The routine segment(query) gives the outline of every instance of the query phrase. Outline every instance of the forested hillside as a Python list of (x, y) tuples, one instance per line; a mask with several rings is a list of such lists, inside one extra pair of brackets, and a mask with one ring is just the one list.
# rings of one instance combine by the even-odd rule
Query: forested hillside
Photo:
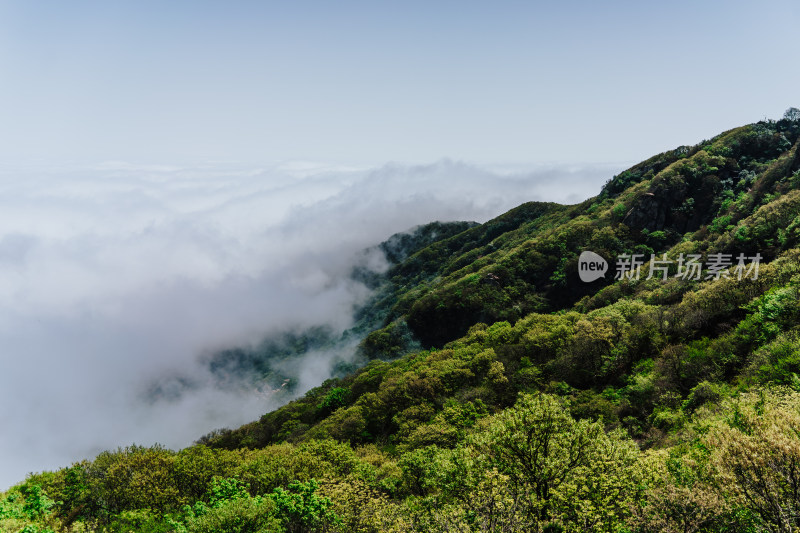
[[(782, 120), (761, 122), (730, 130), (710, 140), (661, 153), (611, 178), (597, 196), (577, 205), (526, 203), (484, 224), (432, 224), (405, 238), (397, 236), (382, 245), (391, 265), (387, 275), (368, 280), (376, 292), (358, 317), (369, 330), (357, 350), (365, 365), (240, 428), (214, 431), (184, 450), (130, 446), (51, 472), (35, 473), (0, 497), (0, 531), (264, 532), (269, 531), (609, 531), (794, 531), (800, 524), (800, 110), (790, 109)], [(580, 281), (580, 255), (588, 250), (608, 260), (608, 272), (594, 282)]]

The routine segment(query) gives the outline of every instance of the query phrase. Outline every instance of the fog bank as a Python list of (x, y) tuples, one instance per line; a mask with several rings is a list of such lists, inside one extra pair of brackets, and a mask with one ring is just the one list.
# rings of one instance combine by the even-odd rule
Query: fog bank
[[(320, 325), (339, 333), (351, 325), (352, 309), (370, 295), (368, 289), (348, 277), (357, 261), (368, 261), (380, 269), (381, 257), (364, 257), (360, 251), (412, 226), (436, 220), (487, 220), (530, 199), (573, 203), (598, 193), (602, 184), (622, 167), (544, 167), (522, 170), (489, 170), (447, 160), (424, 166), (387, 165), (376, 169), (345, 168), (306, 163), (291, 163), (262, 168), (138, 166), (111, 162), (91, 168), (0, 169), (0, 404), (0, 489), (22, 480), (27, 472), (56, 468), (116, 446), (159, 443), (178, 449), (217, 427), (233, 427), (254, 419), (286, 400), (256, 388), (219, 387), (210, 376), (204, 358), (213, 350), (256, 345), (266, 336)], [(302, 364), (303, 388), (314, 386), (329, 376), (333, 360), (349, 357), (340, 352), (313, 351)], [(142, 392), (165, 376), (183, 376), (196, 386), (170, 398), (148, 398)]]

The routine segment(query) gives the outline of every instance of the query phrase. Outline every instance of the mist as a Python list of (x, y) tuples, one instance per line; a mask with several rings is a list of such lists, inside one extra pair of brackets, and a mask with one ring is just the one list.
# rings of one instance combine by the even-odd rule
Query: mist
[[(25, 168), (0, 170), (0, 406), (0, 490), (22, 480), (28, 472), (58, 468), (118, 446), (159, 443), (172, 448), (182, 448), (217, 427), (237, 427), (288, 401), (288, 396), (253, 386), (221, 387), (208, 370), (208, 353), (231, 348), (254, 346), (271, 335), (323, 326), (336, 335), (353, 325), (352, 311), (369, 297), (370, 290), (350, 277), (353, 267), (363, 262), (377, 271), (386, 266), (382, 257), (362, 252), (394, 234), (431, 221), (469, 220), (483, 222), (529, 200), (546, 200), (572, 204), (595, 194), (623, 166), (543, 167), (524, 169), (488, 169), (446, 160), (429, 165), (350, 168), (308, 163), (289, 163), (260, 168), (211, 165), (194, 167), (142, 166), (113, 162), (90, 168)], [(330, 377), (334, 363), (353, 357), (353, 344), (312, 350), (291, 369), (300, 377), (297, 395)], [(193, 383), (171, 394), (147, 395), (154, 383), (170, 383)]]

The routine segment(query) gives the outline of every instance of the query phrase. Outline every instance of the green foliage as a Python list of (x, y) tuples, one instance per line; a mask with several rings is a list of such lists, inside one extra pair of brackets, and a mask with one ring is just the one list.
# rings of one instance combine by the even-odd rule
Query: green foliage
[(25, 500), (22, 509), (24, 515), (31, 519), (35, 519), (40, 517), (49, 511), (56, 503), (47, 496), (39, 485), (34, 484), (23, 486), (22, 491)]
[(714, 219), (708, 227), (708, 230), (713, 233), (721, 233), (731, 228), (732, 216), (728, 215), (723, 215)]
[(241, 482), (234, 478), (216, 478), (209, 489), (209, 505), (201, 501), (190, 507), (186, 505), (179, 520), (169, 519), (170, 526), (178, 533), (216, 533), (220, 532), (243, 533), (263, 533), (283, 531), (277, 519), (273, 516), (274, 508), (268, 498), (250, 496)]
[(46, 528), (41, 529), (35, 525), (29, 524), (20, 529), (19, 533), (56, 533), (52, 529)]
[(98, 457), (89, 472), (99, 504), (112, 513), (135, 509), (151, 509), (159, 511), (167, 511), (174, 508), (179, 500), (180, 493), (174, 482), (172, 471), (175, 453), (158, 446), (150, 447), (131, 446), (114, 452), (105, 452)]
[(746, 306), (747, 310), (752, 312), (740, 324), (738, 328), (741, 335), (746, 336), (755, 344), (764, 344), (772, 340), (796, 319), (800, 308), (797, 289), (793, 286), (786, 286), (771, 289)]
[(327, 498), (315, 494), (319, 486), (317, 482), (312, 479), (305, 483), (297, 481), (289, 484), (288, 491), (277, 487), (269, 497), (275, 505), (275, 513), (287, 532), (292, 533), (323, 531), (339, 522), (339, 518), (331, 509), (331, 501)]
[[(625, 501), (637, 493), (631, 475), (638, 451), (636, 446), (620, 432), (606, 433), (600, 424), (572, 419), (557, 399), (547, 395), (523, 395), (515, 406), (487, 419), (483, 430), (469, 437), (455, 450), (443, 450), (434, 446), (407, 453), (401, 461), (411, 493), (421, 496), (422, 507), (415, 511), (417, 518), (435, 528), (450, 527), (458, 528), (480, 524), (484, 527), (493, 524), (516, 530), (546, 530), (556, 528), (566, 531), (613, 531), (622, 526), (626, 515)], [(455, 504), (464, 505), (471, 512), (463, 514)]]
[(707, 403), (717, 401), (723, 396), (723, 392), (718, 384), (703, 381), (693, 388), (682, 405), (684, 411), (693, 412), (699, 407)]
[(742, 424), (715, 427), (708, 436), (708, 442), (713, 448), (712, 456), (720, 479), (730, 481), (729, 490), (766, 523), (780, 530), (786, 531), (800, 526), (800, 504), (796, 496), (800, 490), (800, 447), (797, 443), (797, 438), (800, 433), (800, 405), (795, 394), (780, 398), (749, 397), (740, 402), (735, 410), (744, 419)]
[(332, 412), (345, 405), (349, 393), (349, 389), (344, 387), (336, 387), (331, 389), (318, 405), (318, 409), (321, 411)]
[(7, 494), (0, 494), (0, 531), (18, 531), (32, 533), (55, 533), (55, 529), (59, 528), (60, 522), (54, 517), (52, 512), (56, 502), (48, 496), (42, 487), (36, 483), (26, 482), (17, 487), (12, 488)]
[(212, 482), (208, 495), (209, 504), (213, 507), (217, 507), (223, 504), (227, 501), (250, 497), (243, 483), (235, 478), (215, 478)]
[(786, 385), (800, 391), (800, 343), (795, 332), (781, 334), (773, 341), (767, 344), (758, 350), (752, 355), (749, 366), (746, 371), (746, 376), (760, 384), (769, 384)]

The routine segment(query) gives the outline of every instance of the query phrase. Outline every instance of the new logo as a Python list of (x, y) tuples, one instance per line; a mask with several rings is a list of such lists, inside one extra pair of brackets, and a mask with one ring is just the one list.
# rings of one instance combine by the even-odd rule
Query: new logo
[(590, 251), (583, 251), (579, 257), (578, 266), (579, 264), (579, 276), (582, 282), (592, 282), (600, 278), (604, 277), (608, 269), (608, 263), (602, 256)]

